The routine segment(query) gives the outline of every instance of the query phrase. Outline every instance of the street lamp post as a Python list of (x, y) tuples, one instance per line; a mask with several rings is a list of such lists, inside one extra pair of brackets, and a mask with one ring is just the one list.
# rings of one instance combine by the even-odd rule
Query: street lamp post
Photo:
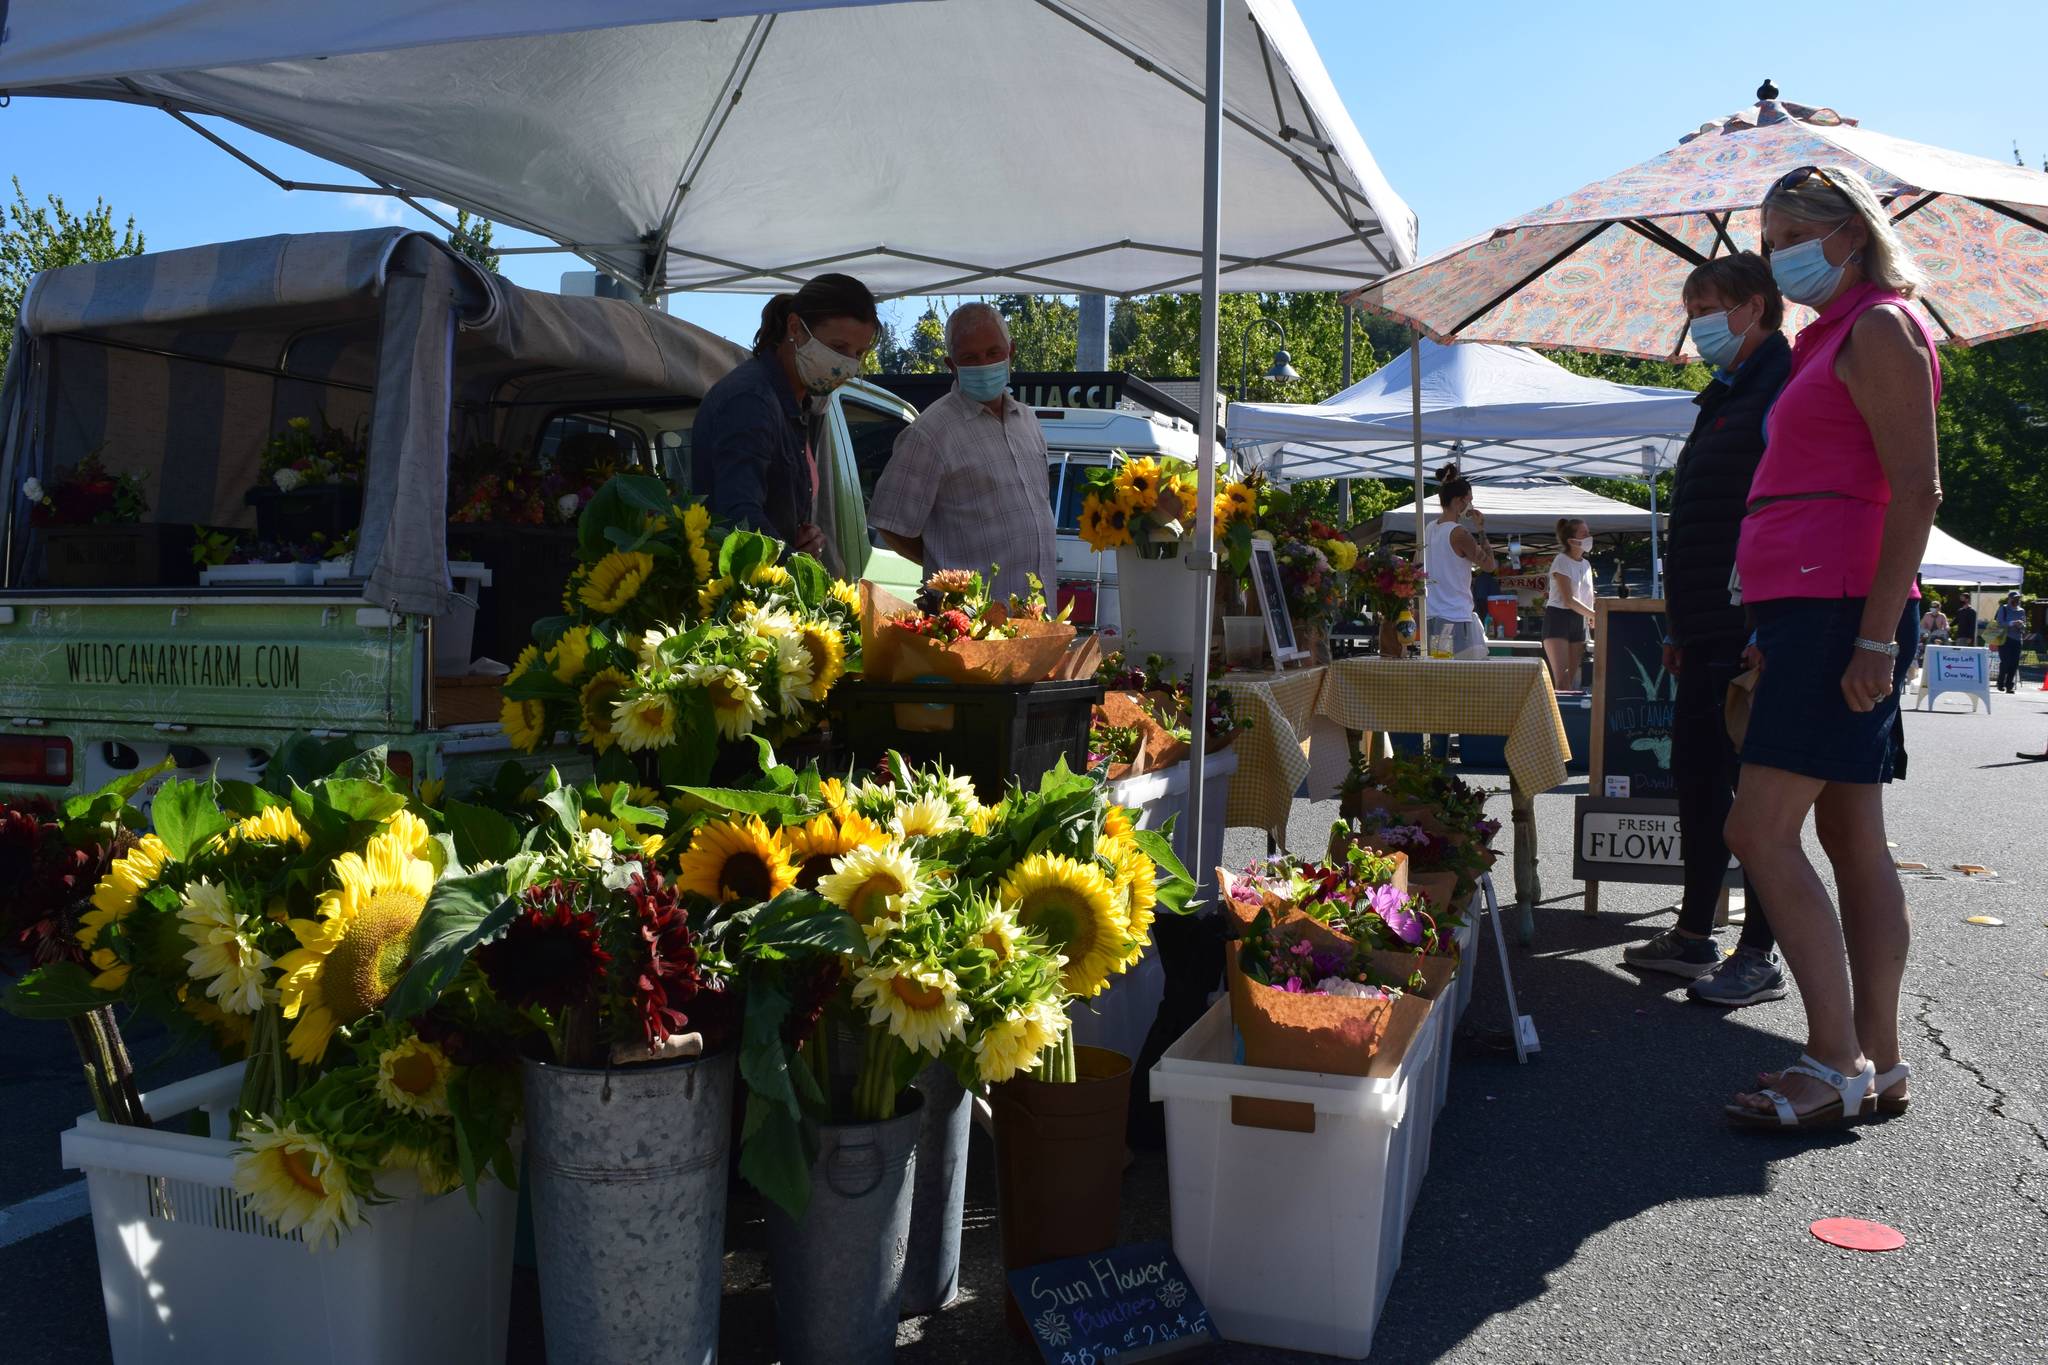
[(1241, 335), (1241, 357), (1239, 383), (1239, 401), (1245, 401), (1247, 396), (1249, 342), (1255, 330), (1262, 327), (1271, 328), (1277, 337), (1279, 344), (1274, 354), (1273, 362), (1264, 377), (1281, 382), (1291, 382), (1301, 377), (1292, 366), (1284, 326), (1273, 318), (1262, 316), (1253, 320)]

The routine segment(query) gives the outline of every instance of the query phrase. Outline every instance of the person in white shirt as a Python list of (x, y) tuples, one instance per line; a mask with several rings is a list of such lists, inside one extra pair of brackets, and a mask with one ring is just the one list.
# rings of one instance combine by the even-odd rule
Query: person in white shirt
[(1474, 608), (1472, 581), (1475, 569), (1491, 573), (1498, 567), (1494, 552), (1485, 538), (1483, 516), (1473, 505), (1472, 487), (1454, 462), (1437, 471), (1440, 516), (1426, 528), (1423, 566), (1426, 577), (1427, 652), (1436, 655), (1440, 638), (1449, 635), (1451, 657), (1459, 659), (1486, 659), (1488, 651), (1484, 630)]
[(1556, 690), (1577, 690), (1586, 643), (1595, 619), (1595, 593), (1592, 567), (1587, 557), (1592, 544), (1589, 525), (1581, 519), (1559, 519), (1556, 529), (1561, 551), (1550, 563), (1547, 600), (1544, 612), (1543, 646)]

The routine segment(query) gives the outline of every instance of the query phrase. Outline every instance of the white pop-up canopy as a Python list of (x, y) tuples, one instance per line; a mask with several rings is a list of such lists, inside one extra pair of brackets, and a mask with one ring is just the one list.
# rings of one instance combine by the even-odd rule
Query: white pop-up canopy
[[(1557, 520), (1568, 517), (1585, 520), (1595, 537), (1620, 533), (1643, 534), (1662, 521), (1662, 515), (1558, 480), (1476, 485), (1474, 489), (1474, 505), (1484, 516), (1487, 535), (1553, 535)], [(1418, 506), (1411, 503), (1384, 513), (1375, 529), (1382, 533), (1409, 533), (1414, 524)], [(1424, 509), (1427, 516), (1437, 515), (1433, 504)]]
[[(349, 5), (280, 5), (271, 0), (135, 0), (109, 5), (13, 0), (0, 50), (0, 90), (154, 104), (181, 118), (215, 114), (348, 167), (411, 203), (436, 199), (542, 235), (649, 293), (685, 288), (777, 292), (826, 269), (855, 274), (879, 293), (1198, 291), (1202, 280), (1205, 0), (991, 0), (866, 4), (845, 0), (600, 0), (574, 5), (517, 0), (488, 5), (361, 0)], [(1220, 277), (1229, 290), (1347, 289), (1416, 260), (1416, 218), (1386, 182), (1340, 100), (1291, 0), (1227, 0), (1221, 168), (1231, 206)]]
[(2023, 571), (2020, 566), (2001, 560), (1965, 544), (1938, 528), (1930, 528), (1927, 546), (1922, 558), (1920, 576), (1923, 584), (1947, 586), (2019, 586), (2023, 581)]
[[(1601, 476), (1641, 479), (1674, 463), (1698, 412), (1691, 391), (1624, 385), (1574, 373), (1526, 347), (1475, 343), (1446, 346), (1424, 339), (1419, 403), (1421, 438), (1432, 466), (1453, 458), (1473, 481), (1511, 480), (1536, 475)], [(1417, 407), (1411, 370), (1417, 352), (1412, 349), (1321, 404), (1230, 404), (1226, 422), (1232, 445), (1250, 462), (1284, 478), (1405, 477), (1412, 471)]]

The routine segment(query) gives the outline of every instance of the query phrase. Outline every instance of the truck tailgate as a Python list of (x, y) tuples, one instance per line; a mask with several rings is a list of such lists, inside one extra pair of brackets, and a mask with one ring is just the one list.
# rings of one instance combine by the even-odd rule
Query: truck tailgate
[(184, 597), (96, 598), (0, 594), (0, 717), (260, 725), (265, 727), (406, 730), (416, 724), (420, 635), (412, 621), (346, 598)]

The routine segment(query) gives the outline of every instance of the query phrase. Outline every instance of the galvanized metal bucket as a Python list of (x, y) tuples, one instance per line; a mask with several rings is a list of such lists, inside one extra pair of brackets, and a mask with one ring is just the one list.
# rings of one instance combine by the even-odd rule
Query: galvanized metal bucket
[(917, 1150), (912, 1217), (903, 1276), (901, 1315), (906, 1318), (922, 1316), (945, 1307), (958, 1295), (963, 1208), (966, 1188), (972, 1112), (971, 1098), (947, 1065), (934, 1061), (914, 1082), (924, 1098), (923, 1119)]
[(890, 1120), (816, 1125), (818, 1156), (812, 1168), (811, 1201), (802, 1219), (793, 1219), (771, 1204), (767, 1221), (778, 1347), (783, 1365), (884, 1365), (893, 1360), (924, 1102), (914, 1089), (905, 1093), (899, 1114)]
[(613, 1365), (624, 1360), (651, 1365), (712, 1365), (717, 1356), (735, 1056), (730, 1052), (705, 1058), (603, 1071), (526, 1062), (524, 1071), (529, 1171), (547, 1355), (550, 1365)]

